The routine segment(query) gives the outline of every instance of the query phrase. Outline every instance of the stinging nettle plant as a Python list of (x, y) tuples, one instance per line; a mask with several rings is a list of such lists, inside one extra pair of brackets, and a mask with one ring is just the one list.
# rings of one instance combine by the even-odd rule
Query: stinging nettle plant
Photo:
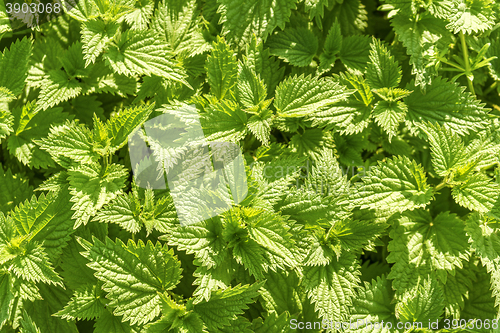
[[(0, 332), (148, 332), (293, 332), (290, 322), (391, 322), (379, 332), (413, 331), (396, 328), (396, 322), (424, 324), (420, 331), (497, 332), (500, 313), (500, 106), (500, 5), (492, 0), (409, 1), (347, 0), (158, 0), (63, 0), (64, 13), (39, 26), (23, 29), (9, 21), (7, 0), (0, 0)], [(247, 197), (215, 217), (182, 227), (169, 188), (154, 189), (135, 182), (127, 138), (148, 120), (169, 113), (188, 123), (193, 121), (182, 109), (195, 105), (206, 140), (237, 144), (245, 158)], [(182, 156), (142, 133), (156, 160), (172, 167)], [(304, 332), (336, 331), (335, 326), (321, 327)], [(370, 327), (350, 327), (340, 330), (368, 332)]]

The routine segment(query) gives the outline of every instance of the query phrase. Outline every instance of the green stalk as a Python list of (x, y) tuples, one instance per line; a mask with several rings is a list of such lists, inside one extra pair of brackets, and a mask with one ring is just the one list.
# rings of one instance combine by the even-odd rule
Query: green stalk
[(463, 56), (465, 64), (465, 68), (467, 79), (468, 85), (471, 92), (475, 95), (475, 93), (472, 81), (470, 80), (469, 75), (471, 74), (470, 61), (469, 63), (468, 49), (463, 32), (460, 32), (460, 38), (462, 46)]

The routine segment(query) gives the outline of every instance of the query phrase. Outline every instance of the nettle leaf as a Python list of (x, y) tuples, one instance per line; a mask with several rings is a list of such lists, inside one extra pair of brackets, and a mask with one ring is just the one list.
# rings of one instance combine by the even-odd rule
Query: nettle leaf
[(153, 19), (153, 27), (168, 44), (176, 55), (187, 56), (193, 56), (204, 52), (210, 49), (210, 44), (205, 41), (202, 31), (198, 26), (199, 16), (198, 5), (196, 0), (185, 0), (183, 1), (169, 0), (161, 3), (158, 8)]
[(40, 140), (40, 148), (46, 151), (51, 155), (53, 159), (57, 161), (57, 157), (62, 156), (81, 163), (97, 162), (98, 156), (94, 151), (91, 140), (91, 133), (86, 126), (79, 124), (74, 121), (66, 121), (66, 123), (62, 125), (52, 127), (48, 136)]
[(6, 213), (13, 209), (19, 204), (27, 199), (32, 195), (33, 191), (33, 187), (29, 183), (29, 181), (27, 177), (21, 174), (13, 174), (11, 170), (9, 169), (4, 170), (3, 166), (0, 163), (0, 212)]
[(16, 42), (12, 43), (9, 49), (5, 48), (4, 52), (0, 54), (0, 87), (4, 87), (9, 90), (15, 95), (19, 95), (23, 90), (27, 76), (27, 72), (29, 68), (29, 60), (32, 50), (32, 40), (25, 37), (21, 40), (17, 40)]
[(74, 292), (74, 295), (70, 302), (65, 307), (65, 308), (55, 314), (63, 319), (70, 320), (74, 320), (78, 319), (83, 320), (88, 320), (93, 319), (102, 315), (105, 309), (104, 305), (99, 298), (101, 293), (100, 288), (96, 285), (85, 285)]
[(46, 110), (36, 111), (36, 106), (35, 101), (27, 104), (22, 108), (17, 108), (13, 110), (14, 120), (14, 133), (7, 139), (7, 147), (10, 153), (15, 156), (20, 161), (29, 167), (42, 168), (55, 165), (48, 152), (41, 150), (39, 146), (35, 144), (35, 140), (41, 139), (48, 134), (51, 126), (62, 123), (67, 119), (73, 117), (63, 112), (63, 108), (55, 108)]
[(86, 60), (85, 66), (95, 63), (97, 57), (107, 49), (110, 42), (117, 32), (119, 26), (117, 22), (113, 21), (108, 22), (98, 19), (92, 19), (82, 23), (82, 39), (84, 56), (85, 62)]
[(394, 58), (380, 40), (374, 39), (371, 44), (370, 57), (370, 63), (368, 63), (366, 71), (366, 79), (371, 88), (374, 89), (394, 87), (398, 86), (401, 80), (401, 70)]
[(283, 77), (285, 69), (285, 67), (280, 66), (280, 62), (274, 57), (270, 55), (269, 48), (264, 48), (262, 42), (258, 42), (256, 37), (253, 34), (251, 41), (247, 46), (245, 63), (250, 69), (254, 70), (256, 74), (260, 76), (267, 88), (267, 96), (274, 96), (276, 86), (277, 86)]
[(252, 34), (256, 35), (258, 39), (264, 39), (277, 27), (283, 29), (288, 21), (292, 10), (296, 8), (296, 0), (280, 0), (276, 1), (266, 0), (255, 0), (243, 2), (237, 2), (230, 0), (219, 0), (221, 5), (220, 10), (222, 16), (223, 26), (230, 40), (234, 41), (240, 46), (242, 46), (250, 41)]
[(72, 209), (74, 213), (72, 217), (76, 219), (75, 228), (82, 224), (86, 224), (92, 216), (94, 216), (100, 208), (119, 194), (124, 186), (127, 175), (126, 169), (122, 166), (114, 163), (104, 167), (97, 163), (92, 163), (87, 165), (79, 165), (68, 169), (69, 180), (71, 197), (71, 201), (74, 202)]
[(495, 19), (494, 2), (489, 0), (484, 1), (476, 0), (471, 1), (457, 0), (453, 0), (448, 12), (446, 16), (450, 23), (445, 27), (455, 34), (459, 33), (459, 32), (467, 34), (482, 32), (492, 29), (495, 24)]
[(126, 108), (116, 113), (110, 118), (106, 124), (106, 128), (108, 136), (110, 139), (110, 145), (111, 153), (123, 147), (127, 141), (129, 136), (136, 128), (144, 123), (152, 112), (155, 105), (153, 102), (152, 104)]
[(360, 329), (363, 328), (368, 329), (373, 326), (365, 323), (381, 323), (383, 319), (384, 323), (391, 322), (394, 328), (397, 322), (395, 315), (395, 307), (392, 303), (394, 295), (390, 281), (383, 275), (371, 280), (371, 284), (365, 281), (363, 286), (357, 290), (357, 297), (353, 298), (352, 306), (350, 312), (353, 322), (358, 322), (358, 320), (363, 320), (365, 324), (361, 324), (356, 328)]
[(180, 263), (175, 256), (172, 249), (168, 249), (166, 245), (162, 246), (157, 242), (155, 246), (149, 240), (145, 245), (141, 239), (137, 244), (130, 240), (125, 245), (119, 238), (115, 243), (108, 238), (104, 243), (94, 237), (92, 243), (80, 239), (80, 243), (87, 251), (83, 254), (92, 261), (87, 265), (96, 271), (95, 276), (105, 284), (101, 288), (108, 293), (109, 305), (114, 308), (113, 315), (123, 316), (123, 321), (130, 321), (130, 324), (144, 324), (151, 321), (160, 314), (161, 299), (159, 294), (172, 289), (178, 284), (181, 277)]
[(418, 322), (433, 322), (441, 319), (441, 313), (443, 312), (444, 302), (442, 291), (439, 287), (438, 282), (434, 279), (430, 278), (425, 280), (409, 293), (401, 302), (397, 304), (396, 309), (397, 316), (400, 321), (413, 323)]
[(201, 120), (202, 128), (208, 141), (220, 141), (237, 142), (243, 138), (244, 138), (247, 132), (247, 116), (235, 102), (224, 100), (210, 107), (208, 113), (203, 114), (200, 120)]
[(416, 16), (411, 16), (406, 12), (401, 12), (393, 18), (391, 23), (400, 40), (406, 48), (406, 52), (410, 57), (410, 63), (412, 66), (412, 74), (416, 75), (415, 84), (425, 90), (427, 85), (432, 84), (434, 72), (432, 70), (439, 53), (447, 50), (449, 45), (453, 40), (453, 36), (445, 27), (445, 22), (427, 13)]
[(291, 28), (279, 32), (269, 38), (267, 44), (270, 50), (271, 54), (275, 55), (285, 60), (295, 66), (309, 66), (318, 49), (318, 41), (313, 32), (305, 28)]
[[(497, 278), (500, 273), (500, 267), (498, 263), (500, 256), (500, 237), (497, 231), (489, 225), (492, 221), (488, 218), (482, 216), (478, 213), (472, 213), (466, 221), (466, 231), (470, 238), (471, 248), (476, 251), (482, 263), (491, 277), (491, 288), (494, 299), (495, 297), (494, 307), (498, 307), (500, 303), (500, 284)], [(490, 297), (485, 297), (489, 293), (485, 293), (484, 296), (476, 294), (476, 297), (481, 298), (484, 303), (488, 303)], [(473, 303), (472, 299), (467, 303)]]
[(181, 67), (172, 60), (169, 51), (168, 45), (158, 40), (153, 31), (142, 31), (128, 30), (122, 33), (115, 46), (110, 46), (108, 50), (103, 56), (107, 64), (117, 73), (129, 76), (140, 75), (148, 75), (146, 76), (156, 75), (188, 85), (184, 78)]
[(343, 253), (339, 259), (333, 258), (329, 264), (325, 266), (306, 266), (304, 270), (304, 276), (305, 290), (311, 302), (322, 319), (326, 319), (332, 321), (341, 321), (346, 319), (348, 315), (348, 310), (355, 296), (359, 281), (359, 273), (357, 260), (355, 256), (349, 253)]
[(472, 132), (478, 132), (485, 128), (487, 122), (489, 109), (484, 108), (484, 104), (479, 101), (469, 92), (465, 93), (465, 88), (440, 77), (436, 77), (433, 81), (427, 88), (425, 94), (412, 83), (408, 84), (407, 90), (415, 90), (412, 94), (405, 98), (404, 101), (408, 108), (406, 124), (413, 133), (418, 133), (421, 127), (427, 129), (428, 122), (435, 123), (452, 130), (459, 135), (467, 135)]
[(336, 60), (338, 55), (342, 49), (342, 38), (340, 26), (338, 22), (334, 22), (330, 28), (326, 37), (323, 47), (323, 52), (319, 55), (320, 63), (319, 70), (321, 71), (329, 69), (334, 64)]
[(236, 315), (243, 314), (243, 310), (248, 308), (247, 304), (253, 302), (252, 298), (258, 297), (259, 293), (257, 292), (264, 283), (263, 281), (252, 285), (238, 285), (233, 288), (231, 287), (224, 290), (220, 290), (213, 292), (209, 301), (194, 305), (194, 310), (210, 331), (214, 331), (230, 325), (232, 320), (236, 320)]
[(14, 274), (18, 277), (28, 281), (48, 283), (62, 286), (62, 280), (59, 275), (55, 271), (45, 251), (41, 244), (34, 242), (29, 242), (21, 253), (11, 260), (11, 268)]
[(454, 214), (443, 212), (432, 218), (429, 212), (422, 210), (415, 210), (404, 213), (390, 235), (392, 239), (389, 244), (389, 254), (387, 258), (389, 263), (394, 263), (388, 278), (394, 280), (393, 285), (398, 295), (402, 295), (406, 290), (411, 289), (418, 283), (419, 276), (411, 273), (413, 271), (422, 271), (434, 272), (446, 283), (446, 270), (453, 275), (456, 268), (462, 268), (462, 260), (468, 260), (468, 240), (463, 222)]
[(373, 116), (377, 124), (383, 129), (384, 129), (389, 136), (389, 142), (391, 142), (392, 137), (396, 136), (400, 123), (404, 121), (406, 116), (407, 111), (407, 107), (405, 103), (399, 101), (395, 101), (391, 102), (382, 100), (376, 103), (373, 110)]
[(459, 184), (453, 187), (452, 191), (453, 197), (457, 203), (466, 208), (476, 212), (487, 213), (492, 209), (500, 196), (500, 185), (487, 176), (481, 173), (478, 173), (471, 176)]
[(317, 110), (339, 101), (345, 100), (347, 96), (351, 93), (337, 82), (330, 79), (324, 78), (314, 77), (310, 75), (307, 76), (303, 75), (290, 77), (281, 82), (276, 91), (276, 97), (274, 103), (280, 117), (302, 117), (317, 112)]
[(211, 55), (208, 56), (206, 64), (207, 76), (208, 76), (207, 80), (210, 86), (212, 94), (218, 99), (222, 99), (229, 93), (230, 96), (233, 87), (236, 83), (238, 73), (236, 57), (235, 58), (234, 53), (223, 39), (219, 38), (216, 43), (213, 44)]
[(12, 213), (12, 218), (15, 224), (17, 232), (20, 236), (25, 236), (27, 241), (43, 242), (44, 251), (48, 254), (51, 259), (56, 259), (60, 254), (62, 250), (69, 240), (73, 231), (72, 227), (73, 221), (71, 217), (72, 213), (70, 209), (69, 194), (66, 188), (56, 192), (50, 192), (46, 195), (42, 193), (37, 199), (34, 195), (29, 202), (28, 200), (16, 207)]
[(252, 108), (257, 106), (265, 100), (267, 93), (267, 89), (265, 84), (255, 72), (255, 71), (246, 64), (241, 66), (241, 69), (237, 80), (238, 100), (244, 107), (248, 108)]
[(367, 176), (362, 178), (362, 183), (357, 190), (358, 194), (355, 203), (361, 205), (361, 208), (380, 209), (383, 207), (390, 207), (391, 210), (402, 212), (406, 210), (411, 210), (424, 207), (429, 203), (433, 195), (433, 191), (426, 181), (426, 175), (422, 166), (411, 160), (405, 156), (397, 156), (383, 163), (379, 162), (378, 166), (374, 167), (368, 172)]
[(361, 72), (361, 73), (365, 71), (366, 66), (369, 61), (369, 57), (371, 48), (371, 40), (369, 36), (361, 35), (356, 35), (352, 36), (349, 36), (343, 39), (342, 44), (340, 51), (339, 57), (342, 62), (347, 68)]
[(427, 130), (430, 146), (431, 144), (431, 152), (433, 167), (438, 175), (444, 177), (448, 175), (455, 167), (463, 165), (466, 161), (465, 147), (459, 136), (451, 130), (440, 126), (436, 123), (436, 127), (431, 124), (427, 125)]

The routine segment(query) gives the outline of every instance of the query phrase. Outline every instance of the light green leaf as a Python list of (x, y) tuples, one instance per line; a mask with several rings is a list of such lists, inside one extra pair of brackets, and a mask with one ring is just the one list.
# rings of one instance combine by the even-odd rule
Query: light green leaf
[(10, 45), (10, 49), (5, 48), (4, 52), (0, 56), (0, 87), (4, 87), (11, 91), (15, 95), (19, 95), (23, 90), (27, 76), (27, 72), (29, 68), (29, 60), (32, 50), (32, 40), (26, 37), (21, 40), (18, 40)]
[(471, 176), (459, 184), (453, 187), (452, 191), (453, 197), (457, 203), (466, 208), (476, 212), (487, 213), (492, 209), (500, 195), (500, 185), (485, 175), (480, 173), (478, 173)]
[(258, 291), (263, 284), (262, 282), (251, 285), (238, 285), (234, 287), (230, 287), (224, 290), (220, 290), (213, 292), (209, 301), (194, 305), (194, 310), (200, 317), (210, 331), (215, 331), (231, 324), (231, 320), (236, 320), (236, 315), (243, 314), (243, 310), (248, 308), (247, 304), (253, 302), (252, 298), (254, 298), (259, 295)]
[(82, 38), (84, 58), (86, 62), (85, 66), (96, 63), (95, 62), (98, 56), (107, 49), (110, 41), (114, 36), (118, 30), (118, 25), (115, 21), (107, 22), (100, 19), (92, 19), (85, 21), (82, 25)]
[(370, 57), (369, 55), (370, 61), (367, 66), (366, 75), (366, 79), (371, 88), (374, 89), (397, 87), (401, 80), (401, 69), (398, 65), (397, 61), (395, 61), (393, 56), (391, 56), (389, 51), (385, 45), (378, 39), (374, 38), (371, 44)]
[(363, 183), (358, 190), (358, 199), (354, 202), (362, 206), (360, 208), (380, 209), (383, 207), (390, 207), (391, 210), (401, 212), (418, 208), (425, 207), (430, 201), (433, 194), (433, 190), (426, 182), (426, 176), (423, 167), (405, 156), (397, 156), (383, 163), (379, 162), (378, 166), (374, 167), (368, 172), (367, 176), (362, 178)]
[(57, 161), (57, 157), (62, 156), (80, 163), (84, 163), (97, 162), (99, 156), (94, 152), (91, 140), (92, 135), (85, 125), (81, 125), (74, 121), (68, 121), (64, 124), (59, 126), (55, 126), (51, 128), (48, 137), (41, 139), (39, 145), (41, 149), (48, 151), (53, 158)]
[(126, 246), (121, 240), (117, 239), (116, 243), (107, 238), (104, 244), (94, 237), (94, 245), (87, 242), (81, 245), (88, 251), (84, 254), (92, 261), (88, 266), (96, 271), (95, 276), (105, 284), (101, 287), (108, 293), (109, 306), (114, 308), (113, 314), (119, 316), (123, 315), (123, 321), (130, 321), (131, 325), (148, 323), (160, 314), (160, 298), (159, 293), (172, 289), (177, 285), (181, 277), (180, 263), (174, 255), (173, 250), (169, 250), (165, 244), (162, 248), (159, 242), (154, 245), (149, 241), (145, 244), (140, 240), (136, 245), (131, 239)]
[(209, 107), (208, 113), (203, 114), (200, 120), (207, 140), (212, 141), (224, 141), (237, 143), (246, 136), (247, 130), (246, 124), (247, 122), (247, 116), (245, 112), (241, 110), (237, 103), (227, 100), (223, 100), (218, 103)]
[(125, 185), (125, 180), (127, 176), (126, 170), (122, 165), (116, 164), (111, 164), (106, 167), (102, 167), (99, 163), (90, 163), (92, 164), (72, 167), (68, 170), (71, 195), (72, 195), (71, 201), (74, 202), (72, 209), (74, 213), (72, 217), (76, 219), (75, 228), (82, 224), (86, 224), (93, 215), (95, 215), (100, 208), (114, 198), (122, 189)]
[(389, 143), (393, 137), (397, 135), (400, 122), (404, 121), (407, 111), (406, 105), (402, 102), (396, 101), (390, 102), (383, 100), (376, 103), (373, 110), (373, 116), (377, 124), (383, 129), (384, 129), (389, 136)]
[(286, 21), (288, 22), (292, 10), (296, 8), (296, 0), (252, 0), (243, 2), (231, 0), (220, 0), (224, 32), (227, 32), (229, 39), (233, 41), (240, 46), (250, 42), (252, 34), (256, 35), (258, 39), (265, 40), (270, 33), (277, 27), (284, 29)]
[(359, 277), (358, 265), (356, 257), (349, 253), (343, 253), (338, 260), (332, 257), (331, 264), (324, 266), (306, 266), (304, 269), (304, 287), (311, 302), (322, 319), (337, 321), (348, 320), (348, 310), (355, 296), (359, 281)]
[(126, 108), (118, 112), (111, 117), (106, 124), (106, 129), (108, 134), (108, 138), (110, 138), (110, 143), (111, 153), (123, 147), (127, 141), (129, 136), (136, 128), (144, 123), (152, 112), (156, 104), (152, 103), (145, 105), (138, 105), (140, 106)]
[(233, 87), (236, 83), (238, 73), (236, 57), (235, 58), (234, 53), (223, 39), (219, 38), (213, 45), (211, 54), (208, 56), (206, 64), (207, 76), (207, 80), (210, 86), (212, 94), (218, 99), (223, 99), (226, 95), (231, 96)]
[(467, 1), (463, 0), (453, 0), (450, 10), (447, 14), (447, 19), (450, 23), (445, 27), (455, 34), (462, 33), (466, 34), (481, 33), (492, 28), (495, 24), (495, 17), (494, 2), (488, 0), (484, 1), (478, 0)]
[(469, 92), (464, 92), (465, 88), (440, 77), (438, 77), (433, 80), (432, 84), (427, 87), (425, 94), (412, 83), (407, 86), (406, 90), (415, 90), (412, 94), (405, 98), (404, 101), (408, 108), (406, 124), (413, 133), (417, 133), (424, 128), (426, 129), (429, 122), (438, 124), (453, 131), (459, 135), (466, 135), (472, 132), (479, 132), (486, 126), (487, 122), (489, 109), (485, 108), (483, 103), (478, 100)]
[(301, 117), (314, 114), (318, 110), (333, 103), (345, 100), (351, 93), (337, 82), (327, 78), (314, 77), (310, 75), (306, 76), (303, 75), (290, 77), (281, 82), (276, 91), (276, 97), (274, 103), (279, 115), (283, 117)]
[(451, 130), (440, 126), (437, 124), (434, 126), (430, 123), (427, 127), (428, 138), (431, 145), (431, 152), (433, 167), (438, 175), (444, 177), (448, 175), (455, 167), (460, 166), (467, 162), (466, 160), (465, 147), (460, 137)]
[(188, 85), (184, 78), (181, 67), (174, 63), (169, 53), (168, 45), (159, 40), (152, 30), (142, 32), (131, 30), (127, 30), (121, 34), (116, 46), (111, 46), (107, 52), (103, 56), (109, 66), (117, 73), (129, 76), (140, 75), (155, 75), (159, 76)]
[(316, 54), (318, 47), (318, 41), (315, 35), (309, 29), (303, 28), (290, 28), (279, 32), (269, 38), (267, 44), (270, 50), (271, 54), (275, 55), (295, 66), (308, 66), (311, 62)]
[(430, 278), (425, 280), (410, 292), (406, 296), (401, 302), (396, 305), (396, 312), (397, 316), (400, 321), (413, 323), (418, 322), (426, 323), (435, 321), (441, 319), (444, 306), (444, 301), (442, 291), (439, 286), (437, 280)]
[(64, 309), (56, 313), (55, 315), (67, 320), (91, 320), (102, 315), (105, 310), (104, 304), (100, 301), (100, 288), (96, 285), (85, 285), (74, 292), (74, 295), (70, 302), (66, 305)]

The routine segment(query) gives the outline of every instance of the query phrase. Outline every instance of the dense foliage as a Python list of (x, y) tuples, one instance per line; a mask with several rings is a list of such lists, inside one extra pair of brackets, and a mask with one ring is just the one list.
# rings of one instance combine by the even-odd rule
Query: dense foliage
[[(71, 0), (70, 11), (42, 25), (24, 29), (10, 26), (5, 0), (0, 0), (0, 328), (1, 332), (192, 332), (290, 332), (293, 322), (389, 321), (395, 326), (374, 331), (398, 332), (396, 322), (423, 322), (423, 332), (437, 319), (441, 330), (456, 319), (472, 324), (473, 331), (498, 331), (500, 296), (500, 94), (500, 6), (492, 0), (275, 0)], [(180, 225), (170, 191), (139, 187), (132, 175), (127, 139), (134, 129), (150, 119), (191, 104), (197, 107), (206, 140), (238, 143), (245, 157), (248, 194), (240, 204), (213, 218), (188, 226)], [(175, 154), (161, 150), (155, 158), (176, 160)], [(346, 331), (373, 331), (369, 328), (346, 327)], [(483, 327), (474, 324), (473, 319), (482, 319)]]

